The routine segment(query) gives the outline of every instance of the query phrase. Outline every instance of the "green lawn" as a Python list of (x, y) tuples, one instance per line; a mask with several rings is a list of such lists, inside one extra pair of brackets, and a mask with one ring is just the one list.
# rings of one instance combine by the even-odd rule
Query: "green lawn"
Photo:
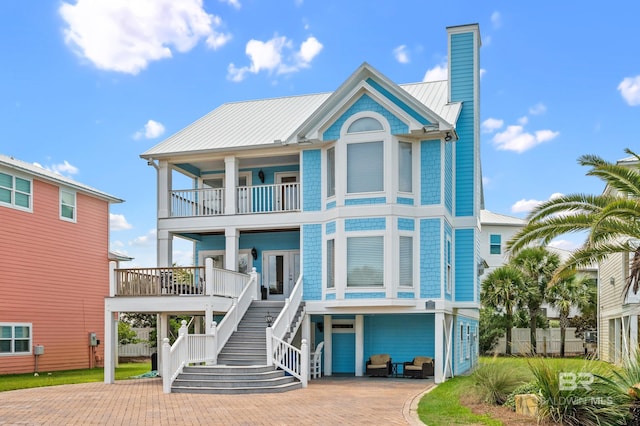
[[(474, 392), (472, 378), (468, 376), (457, 376), (439, 385), (421, 399), (418, 408), (418, 413), (421, 420), (430, 426), (442, 426), (466, 424), (480, 424), (496, 426), (503, 425), (501, 421), (485, 415), (479, 415), (472, 413), (470, 409), (460, 404), (460, 396), (467, 392)], [(529, 371), (528, 359), (520, 357), (481, 357), (480, 363), (498, 363)], [(567, 366), (567, 370), (578, 369), (586, 362), (581, 358), (566, 358), (564, 359), (545, 359), (545, 362), (560, 363)], [(589, 361), (598, 363), (600, 361)]]
[[(25, 374), (5, 375), (0, 375), (0, 392), (5, 391), (30, 388), (67, 384), (73, 384), (93, 382), (102, 382), (104, 379), (103, 368), (93, 368), (95, 369), (72, 370), (48, 372), (40, 372), (37, 377), (32, 373)], [(115, 371), (115, 380), (121, 380), (131, 378), (151, 371), (151, 362), (133, 363), (121, 364)]]

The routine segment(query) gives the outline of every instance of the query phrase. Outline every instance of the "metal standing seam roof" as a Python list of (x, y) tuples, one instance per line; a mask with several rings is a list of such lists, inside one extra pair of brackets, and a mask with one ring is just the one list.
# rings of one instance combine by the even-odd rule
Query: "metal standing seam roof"
[(492, 212), (487, 210), (481, 210), (480, 215), (480, 220), (481, 224), (486, 225), (526, 226), (527, 222), (525, 219), (510, 216)]
[(0, 165), (32, 176), (39, 179), (58, 184), (61, 184), (92, 196), (103, 199), (111, 203), (120, 203), (125, 201), (99, 190), (48, 170), (40, 166), (15, 159), (6, 155), (0, 154)]
[[(276, 140), (285, 140), (317, 109), (331, 96), (332, 92), (325, 93), (227, 103), (222, 105), (143, 153), (140, 157), (147, 158), (177, 153), (196, 152), (273, 145)], [(400, 85), (409, 94), (448, 122), (455, 124), (462, 106), (461, 102), (447, 103), (448, 95), (447, 81), (438, 81)]]

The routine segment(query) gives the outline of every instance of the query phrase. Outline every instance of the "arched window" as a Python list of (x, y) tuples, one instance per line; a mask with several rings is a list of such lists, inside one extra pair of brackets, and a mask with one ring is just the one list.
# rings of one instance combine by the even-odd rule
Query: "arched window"
[(379, 131), (383, 130), (382, 124), (377, 120), (373, 118), (369, 117), (364, 117), (356, 120), (351, 124), (347, 130), (347, 133), (354, 133), (372, 131)]

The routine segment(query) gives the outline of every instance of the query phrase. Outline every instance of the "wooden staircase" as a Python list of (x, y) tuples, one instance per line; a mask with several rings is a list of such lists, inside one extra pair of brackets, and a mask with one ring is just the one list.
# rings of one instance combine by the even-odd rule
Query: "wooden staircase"
[[(298, 380), (273, 366), (268, 366), (266, 358), (266, 318), (268, 314), (275, 320), (283, 307), (285, 302), (265, 301), (253, 301), (251, 305), (238, 325), (237, 331), (231, 336), (218, 356), (218, 364), (206, 366), (189, 366), (184, 368), (182, 373), (175, 380), (172, 385), (171, 391), (177, 393), (240, 394), (263, 393), (277, 393), (301, 388), (302, 384)], [(301, 320), (304, 308), (302, 305), (288, 333), (294, 333)]]

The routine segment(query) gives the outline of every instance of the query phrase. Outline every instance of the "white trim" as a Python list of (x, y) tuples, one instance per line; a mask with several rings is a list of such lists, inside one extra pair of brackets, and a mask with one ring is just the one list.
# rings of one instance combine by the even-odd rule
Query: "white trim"
[(0, 327), (11, 327), (12, 338), (2, 338), (0, 334), (0, 341), (6, 341), (15, 342), (15, 340), (27, 340), (23, 338), (16, 339), (15, 334), (14, 336), (15, 327), (28, 327), (29, 331), (28, 344), (28, 351), (20, 352), (15, 352), (15, 343), (12, 344), (13, 351), (9, 352), (0, 352), (0, 357), (15, 356), (22, 356), (31, 355), (33, 350), (33, 323), (13, 322), (0, 322)]
[[(59, 187), (59, 218), (64, 221), (75, 223), (77, 222), (77, 217), (78, 203), (77, 192), (73, 190), (63, 187)], [(73, 199), (74, 203), (72, 207), (73, 207), (73, 217), (69, 218), (63, 215), (62, 211), (63, 207), (63, 202), (62, 198), (64, 192), (68, 194), (73, 195)]]
[[(31, 213), (33, 212), (34, 195), (34, 191), (33, 178), (30, 176), (0, 167), (0, 172), (7, 175), (11, 177), (12, 181), (12, 188), (8, 188), (2, 187), (2, 189), (10, 191), (11, 201), (10, 203), (0, 201), (0, 206), (11, 208), (13, 209)], [(23, 180), (28, 181), (30, 186), (29, 201), (29, 207), (25, 207), (15, 204), (16, 184), (16, 178), (19, 178)], [(19, 193), (24, 194), (23, 191)]]

